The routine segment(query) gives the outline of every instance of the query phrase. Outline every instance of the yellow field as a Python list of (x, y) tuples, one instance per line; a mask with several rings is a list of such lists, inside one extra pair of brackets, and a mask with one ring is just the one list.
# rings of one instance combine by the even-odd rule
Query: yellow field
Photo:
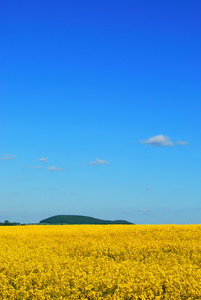
[(137, 299), (169, 299), (201, 299), (201, 225), (156, 225), (80, 225), (66, 226), (32, 226), (0, 227), (0, 299), (11, 299), (15, 300), (24, 299)]

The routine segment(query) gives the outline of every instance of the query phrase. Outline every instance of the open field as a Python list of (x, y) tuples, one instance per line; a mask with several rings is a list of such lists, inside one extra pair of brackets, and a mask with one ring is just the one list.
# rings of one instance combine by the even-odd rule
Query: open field
[(0, 227), (0, 299), (10, 299), (14, 300), (25, 299), (119, 299), (137, 299), (141, 300), (148, 299), (166, 299), (170, 300), (189, 299), (201, 299), (201, 225), (91, 225), (53, 226), (30, 226)]

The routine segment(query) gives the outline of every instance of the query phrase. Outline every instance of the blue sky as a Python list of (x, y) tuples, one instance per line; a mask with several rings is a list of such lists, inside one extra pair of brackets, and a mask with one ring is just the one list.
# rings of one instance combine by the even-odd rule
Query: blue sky
[(2, 48), (1, 99), (1, 164), (0, 221), (38, 222), (44, 218), (58, 214), (77, 214), (112, 220), (123, 219), (140, 224), (156, 224), (171, 223), (178, 224), (201, 223), (201, 192), (200, 188), (201, 176), (201, 103), (201, 38), (200, 1), (147, 1), (104, 1), (66, 1), (58, 0), (38, 1), (8, 0), (1, 3), (1, 42)]

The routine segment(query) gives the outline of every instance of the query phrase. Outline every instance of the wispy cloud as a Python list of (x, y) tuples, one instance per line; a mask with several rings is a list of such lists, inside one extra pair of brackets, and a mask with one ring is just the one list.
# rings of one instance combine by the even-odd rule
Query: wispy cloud
[(30, 168), (28, 169), (32, 168), (37, 169), (42, 169), (44, 167), (40, 166), (34, 166), (28, 165), (26, 166), (21, 166), (21, 168)]
[(48, 161), (48, 157), (41, 157), (39, 160), (39, 161), (47, 163)]
[(4, 160), (14, 160), (15, 159), (15, 155), (6, 155), (1, 159)]
[(185, 146), (189, 143), (186, 141), (178, 141), (175, 143), (182, 146)]
[(148, 145), (154, 147), (160, 147), (158, 146), (167, 147), (171, 147), (177, 145), (185, 146), (189, 143), (185, 141), (178, 141), (174, 143), (168, 136), (160, 135), (158, 135), (156, 136), (151, 137), (146, 140), (141, 140), (140, 143)]
[(152, 191), (153, 189), (151, 187), (147, 187), (146, 191), (147, 190), (148, 191)]
[(90, 162), (87, 164), (92, 165), (96, 165), (96, 166), (105, 164), (109, 165), (110, 163), (107, 161), (102, 160), (97, 158), (96, 161)]
[(15, 177), (11, 179), (15, 180), (24, 180), (24, 178), (17, 177)]
[(174, 144), (167, 136), (161, 135), (156, 135), (158, 136), (151, 137), (146, 140), (142, 141), (144, 140), (139, 141), (143, 144), (146, 144), (152, 146), (165, 146), (165, 147), (169, 146), (173, 146)]
[(60, 171), (65, 170), (63, 168), (54, 166), (52, 166), (48, 167), (48, 170), (51, 171)]

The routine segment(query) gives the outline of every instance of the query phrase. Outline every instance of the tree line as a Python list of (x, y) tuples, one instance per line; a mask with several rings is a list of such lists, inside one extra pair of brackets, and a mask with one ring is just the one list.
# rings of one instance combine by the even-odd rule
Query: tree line
[(1, 222), (0, 221), (0, 226), (13, 226), (22, 225), (20, 223), (16, 222), (10, 222), (7, 220), (6, 219), (3, 223)]

